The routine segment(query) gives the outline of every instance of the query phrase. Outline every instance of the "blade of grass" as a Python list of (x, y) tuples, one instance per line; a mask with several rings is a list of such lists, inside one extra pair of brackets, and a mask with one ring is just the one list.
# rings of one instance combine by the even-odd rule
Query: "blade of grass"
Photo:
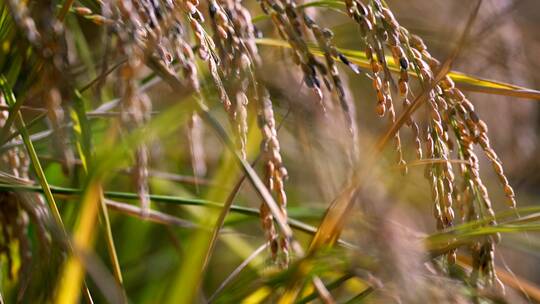
[[(457, 71), (448, 71), (447, 75), (455, 81), (459, 88), (465, 91), (477, 92), (498, 95), (540, 100), (540, 91), (498, 81), (483, 78), (467, 74)], [(347, 49), (337, 48), (342, 53), (352, 62), (361, 67), (370, 69), (370, 62), (363, 51), (359, 51)], [(267, 38), (257, 38), (256, 43), (260, 45), (275, 47), (290, 48), (290, 45), (285, 41), (277, 39)], [(400, 70), (399, 65), (393, 59), (391, 55), (385, 58), (388, 63), (390, 70), (398, 74)], [(324, 53), (318, 47), (310, 45), (309, 49), (315, 56), (323, 57)], [(408, 73), (412, 76), (417, 77), (416, 73), (412, 72)]]
[[(26, 125), (27, 129), (30, 128), (35, 125), (48, 115), (47, 114), (46, 112), (40, 114), (33, 119), (27, 124)], [(17, 129), (7, 136), (6, 137), (4, 141), (4, 142), (8, 142), (10, 141), (19, 135), (20, 135), (20, 131)], [(1, 152), (1, 148), (0, 150)]]
[[(235, 232), (234, 226), (240, 222), (245, 221), (252, 221), (256, 220), (256, 215), (251, 216), (247, 216), (231, 211), (232, 219), (226, 222), (226, 226), (231, 226), (231, 228), (224, 228), (220, 236), (220, 241), (225, 248), (221, 250), (229, 250), (226, 254), (231, 256), (236, 255), (242, 260), (243, 260), (250, 256), (255, 249), (252, 245), (251, 240), (245, 239), (245, 234), (241, 232)], [(181, 185), (171, 182), (162, 180), (158, 181), (151, 180), (151, 185), (155, 191), (166, 191), (178, 196), (183, 197), (186, 195), (186, 189)], [(197, 228), (206, 229), (210, 234), (213, 228), (212, 223), (205, 227), (201, 227), (200, 223), (204, 222), (204, 218), (208, 213), (207, 207), (199, 208), (201, 207), (192, 208), (189, 206), (182, 206), (182, 210), (190, 215), (190, 218), (200, 226)], [(262, 275), (264, 270), (255, 267), (254, 265), (262, 265), (264, 259), (260, 256), (257, 256), (255, 261), (249, 265), (250, 269)], [(216, 214), (224, 208), (215, 208)], [(225, 254), (223, 251), (220, 251), (220, 255)], [(192, 197), (187, 194), (189, 198), (195, 198), (197, 197)], [(229, 231), (226, 233), (222, 233), (225, 231)]]
[[(153, 202), (190, 206), (196, 206), (210, 208), (223, 209), (223, 204), (207, 200), (174, 196), (150, 194), (149, 197)], [(0, 184), (0, 191), (27, 191), (42, 192), (41, 187), (33, 185), (28, 185), (26, 181), (22, 180), (20, 185), (17, 179), (4, 173), (0, 175), (0, 181), (5, 182)], [(84, 190), (55, 186), (50, 186), (53, 194), (65, 197), (77, 197), (81, 195)], [(130, 200), (137, 200), (138, 198), (136, 193), (112, 191), (104, 191), (104, 196), (111, 199)], [(289, 218), (288, 221), (290, 226), (295, 229), (310, 234), (315, 234), (316, 228), (301, 221)], [(236, 213), (254, 217), (259, 217), (259, 210), (255, 208), (250, 208), (232, 204), (229, 211)], [(342, 246), (352, 249), (357, 247), (340, 239), (338, 243)], [(539, 207), (537, 211), (540, 211)]]
[(0, 80), (2, 88), (4, 92), (4, 97), (5, 97), (9, 107), (10, 107), (9, 111), (9, 115), (0, 133), (0, 145), (3, 145), (5, 143), (14, 122), (19, 119), (18, 117), (23, 115), (18, 114), (20, 109), (23, 104), (23, 99), (15, 99), (15, 97), (9, 86), (7, 79), (2, 75)]
[[(74, 132), (76, 135), (77, 142), (76, 143), (80, 157), (82, 161), (84, 174), (88, 174), (88, 170), (92, 157), (92, 143), (90, 127), (84, 106), (84, 101), (81, 95), (78, 91), (74, 91), (75, 96), (73, 104), (74, 112), (73, 118), (74, 124)], [(124, 287), (122, 274), (116, 250), (106, 203), (102, 193), (100, 191), (99, 206), (100, 204), (99, 216), (104, 227), (105, 239), (109, 255), (113, 269), (113, 273), (117, 282), (121, 289), (124, 296), (124, 301), (126, 301), (126, 295)]]
[(425, 244), (429, 251), (433, 251), (444, 250), (444, 248), (453, 248), (484, 236), (493, 235), (497, 233), (512, 233), (531, 232), (540, 231), (540, 223), (535, 223), (533, 224), (515, 224), (517, 225), (502, 224), (491, 226), (478, 227), (463, 231), (457, 231), (453, 233), (438, 233), (428, 236), (425, 241)]
[[(425, 237), (426, 247), (429, 251), (437, 248), (436, 244), (444, 244), (452, 239), (456, 239), (464, 240), (468, 238), (485, 236), (499, 232), (504, 233), (514, 233), (526, 231), (536, 231), (540, 230), (540, 217), (536, 213), (540, 212), (540, 207), (537, 206), (533, 207), (526, 207), (517, 209), (520, 215), (533, 214), (537, 222), (534, 224), (499, 224), (495, 226), (486, 226), (479, 229), (468, 223), (456, 226), (453, 231), (436, 233)], [(206, 200), (185, 198), (174, 196), (156, 195), (152, 194), (150, 197), (152, 201), (172, 204), (197, 206), (209, 208), (223, 208), (222, 204)], [(4, 182), (0, 184), (0, 191), (31, 191), (44, 192), (40, 186), (28, 185), (28, 181), (23, 180), (19, 180), (5, 173), (0, 175), (0, 180)], [(112, 199), (137, 200), (137, 193), (105, 191), (104, 196)], [(317, 228), (294, 219), (289, 219), (289, 224), (297, 230), (311, 234), (315, 234)], [(78, 189), (51, 186), (52, 192), (56, 195), (63, 195), (76, 196), (81, 195), (82, 190)], [(259, 211), (254, 208), (243, 207), (236, 205), (231, 205), (230, 210), (232, 212), (255, 217), (259, 217)], [(511, 216), (515, 216), (516, 213), (512, 210), (498, 213), (495, 218), (499, 219)], [(357, 248), (339, 239), (338, 244), (353, 249)], [(480, 220), (477, 224), (481, 224)]]
[[(509, 286), (517, 290), (522, 290), (525, 294), (536, 302), (540, 302), (540, 288), (533, 283), (523, 278), (514, 275), (496, 266), (496, 271), (499, 278), (504, 284)], [(472, 263), (472, 259), (470, 257), (462, 255), (458, 255), (457, 260), (460, 265), (464, 267), (471, 268)]]
[[(40, 186), (34, 186), (31, 181), (14, 176), (0, 171), (0, 192), (5, 191), (28, 191), (41, 192), (43, 191)], [(193, 228), (197, 227), (193, 223), (159, 211), (151, 210), (148, 219), (157, 223), (180, 226), (186, 228)], [(140, 211), (140, 207), (129, 204), (119, 202), (108, 199), (104, 199), (110, 209), (138, 218), (143, 219)], [(71, 198), (76, 197), (82, 193), (82, 190), (77, 189), (57, 187), (50, 185), (52, 193), (57, 197), (68, 199)], [(130, 194), (122, 193), (122, 199), (136, 198), (134, 193)], [(246, 212), (240, 208), (238, 213)], [(238, 206), (234, 206), (235, 209)], [(255, 209), (249, 211), (255, 211)], [(247, 214), (252, 214), (248, 212)]]

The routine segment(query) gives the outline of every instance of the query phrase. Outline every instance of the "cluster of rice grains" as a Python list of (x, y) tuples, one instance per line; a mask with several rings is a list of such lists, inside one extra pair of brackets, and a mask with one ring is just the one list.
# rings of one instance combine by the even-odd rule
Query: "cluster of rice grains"
[[(61, 159), (64, 171), (69, 172), (74, 162), (74, 157), (68, 142), (69, 138), (66, 134), (66, 117), (63, 100), (70, 100), (69, 92), (72, 84), (66, 70), (68, 70), (67, 47), (65, 40), (65, 29), (60, 21), (56, 17), (56, 3), (52, 1), (40, 1), (33, 4), (31, 12), (25, 1), (10, 0), (5, 2), (9, 9), (14, 22), (32, 48), (34, 57), (29, 56), (30, 63), (40, 67), (42, 72), (36, 80), (37, 84), (31, 93), (42, 101), (47, 110), (47, 117), (53, 131), (52, 137), (55, 151)], [(0, 213), (1, 231), (0, 252), (6, 256), (9, 279), (13, 277), (13, 253), (18, 254), (20, 263), (18, 274), (20, 284), (19, 297), (25, 294), (31, 275), (43, 261), (47, 261), (51, 252), (52, 235), (50, 231), (51, 218), (42, 196), (36, 193), (13, 192), (9, 191), (0, 193)], [(0, 165), (3, 171), (11, 174), (7, 179), (16, 184), (33, 184), (28, 175), (30, 160), (24, 149), (13, 144), (22, 141), (21, 135), (8, 139), (16, 130), (13, 124), (9, 127), (5, 126), (10, 112), (1, 109), (0, 114), (0, 125), (7, 141), (2, 143), (14, 146), (1, 152)], [(35, 229), (39, 247), (34, 249), (30, 231)], [(8, 97), (0, 94), (0, 105), (4, 109), (8, 107), (6, 101)], [(41, 250), (40, 254), (36, 254), (37, 249)], [(34, 75), (25, 75), (30, 78)]]
[[(287, 177), (287, 172), (282, 162), (272, 104), (269, 93), (262, 83), (258, 82), (253, 68), (261, 63), (254, 40), (255, 32), (249, 11), (238, 1), (209, 1), (205, 3), (208, 13), (204, 15), (200, 10), (202, 6), (198, 0), (176, 1), (158, 1), (154, 0), (140, 1), (122, 0), (120, 1), (104, 1), (103, 8), (104, 20), (108, 20), (111, 31), (119, 36), (119, 48), (121, 53), (128, 58), (127, 64), (123, 66), (120, 72), (119, 82), (122, 88), (122, 122), (128, 129), (142, 125), (150, 119), (151, 102), (144, 94), (137, 92), (135, 85), (138, 70), (142, 63), (152, 60), (156, 60), (172, 73), (176, 74), (175, 69), (179, 67), (189, 88), (202, 100), (202, 96), (197, 59), (207, 65), (212, 84), (229, 118), (241, 157), (246, 158), (246, 142), (248, 127), (248, 101), (253, 100), (263, 138), (262, 148), (265, 182), (269, 189), (274, 191), (282, 213), (286, 217), (286, 197), (284, 189), (284, 181)], [(285, 266), (288, 262), (288, 240), (280, 236), (274, 227), (273, 218), (265, 204), (261, 204), (261, 219), (269, 241), (274, 261), (280, 256), (280, 263)], [(144, 208), (148, 208), (146, 183), (148, 155), (145, 146), (140, 146), (136, 153), (136, 165), (135, 174), (141, 200)], [(192, 137), (202, 135), (199, 119), (196, 113), (192, 116), (189, 136), (194, 144), (192, 154), (198, 161), (194, 161), (194, 166), (201, 175), (205, 170), (200, 158), (201, 150), (200, 139)]]
[[(255, 29), (252, 23), (249, 11), (238, 1), (224, 1), (220, 4), (210, 2), (209, 12), (213, 19), (213, 23), (219, 56), (224, 67), (221, 69), (227, 80), (226, 91), (233, 96), (232, 109), (225, 108), (229, 113), (232, 124), (236, 126), (236, 132), (240, 153), (245, 157), (245, 150), (247, 130), (247, 113), (248, 97), (245, 93), (250, 93), (250, 97), (254, 100), (258, 118), (258, 125), (262, 133), (261, 151), (262, 155), (264, 175), (263, 179), (268, 189), (275, 193), (282, 217), (286, 219), (287, 215), (286, 207), (287, 199), (284, 187), (284, 182), (288, 175), (287, 170), (283, 165), (272, 103), (268, 90), (257, 78), (257, 69), (261, 62), (255, 42)], [(274, 226), (273, 217), (267, 205), (263, 202), (260, 207), (262, 225), (270, 245), (273, 260), (278, 261), (280, 265), (285, 266), (289, 261), (289, 247), (288, 240), (277, 232)], [(222, 28), (228, 28), (227, 35), (223, 35), (220, 29), (220, 23)]]
[(50, 0), (37, 2), (33, 8), (32, 12), (37, 12), (32, 15), (25, 2), (11, 0), (7, 2), (14, 20), (17, 25), (24, 33), (29, 43), (37, 53), (39, 60), (36, 64), (43, 66), (43, 72), (38, 80), (40, 84), (39, 96), (47, 108), (47, 116), (54, 132), (53, 137), (55, 152), (61, 157), (64, 171), (70, 171), (74, 161), (73, 153), (68, 144), (64, 126), (66, 122), (65, 105), (61, 101), (70, 99), (71, 78), (64, 72), (68, 69), (67, 47), (65, 39), (65, 29), (61, 22), (55, 16), (55, 2)]
[[(9, 279), (13, 279), (17, 265), (18, 264), (17, 276), (20, 280), (21, 284), (21, 290), (24, 290), (29, 282), (31, 270), (35, 265), (33, 261), (32, 242), (29, 232), (30, 220), (34, 225), (41, 248), (47, 249), (50, 243), (50, 237), (47, 232), (46, 223), (48, 216), (47, 210), (44, 202), (40, 196), (36, 194), (28, 194), (12, 192), (0, 192), (0, 221), (2, 224), (0, 228), (0, 255), (5, 256), (7, 273)], [(28, 170), (30, 161), (26, 153), (16, 146), (2, 153), (0, 160), (0, 167), (13, 176), (21, 180), (29, 182)], [(9, 114), (7, 110), (0, 110), (0, 128), (4, 127)], [(4, 96), (0, 92), (0, 106), (7, 106)], [(14, 259), (13, 254), (18, 255), (17, 260), (21, 262), (14, 263)], [(20, 135), (10, 141), (21, 140)]]
[[(110, 20), (114, 20), (118, 22), (111, 22), (111, 30), (119, 36), (117, 49), (121, 56), (125, 56), (127, 61), (119, 70), (118, 90), (121, 97), (121, 110), (120, 119), (125, 129), (130, 130), (143, 125), (150, 120), (150, 115), (152, 107), (150, 100), (146, 94), (138, 92), (137, 85), (138, 81), (137, 76), (144, 63), (146, 51), (150, 45), (155, 45), (155, 41), (161, 33), (156, 25), (155, 15), (148, 13), (153, 11), (148, 3), (135, 4), (128, 1), (119, 1), (117, 6), (103, 5), (103, 14)], [(150, 206), (148, 195), (148, 153), (146, 145), (142, 144), (136, 147), (134, 154), (134, 167), (132, 171), (132, 175), (140, 202), (143, 216), (148, 214)]]
[[(456, 216), (454, 210), (458, 210), (460, 219), (467, 222), (479, 219), (488, 219), (491, 225), (495, 224), (494, 214), (488, 192), (479, 176), (479, 161), (473, 149), (474, 143), (478, 145), (491, 163), (503, 187), (510, 207), (515, 208), (514, 193), (503, 171), (501, 162), (490, 145), (487, 135), (487, 126), (477, 115), (472, 104), (456, 86), (450, 77), (446, 76), (429, 92), (426, 108), (427, 121), (421, 130), (412, 116), (405, 122), (412, 130), (417, 157), (422, 158), (442, 160), (442, 162), (434, 162), (426, 166), (425, 175), (431, 185), (434, 204), (434, 214), (439, 231), (453, 226)], [(409, 73), (415, 73), (422, 88), (429, 88), (434, 80), (434, 73), (441, 69), (441, 64), (431, 56), (422, 40), (399, 25), (391, 11), (377, 0), (373, 1), (368, 5), (356, 0), (346, 0), (347, 13), (360, 25), (366, 47), (367, 58), (371, 61), (373, 84), (377, 98), (376, 113), (381, 116), (388, 114), (391, 123), (395, 122), (396, 118), (391, 91), (393, 80), (385, 53), (385, 48), (389, 50), (395, 64), (399, 69), (399, 76), (397, 92), (405, 108), (410, 106)], [(494, 235), (473, 243), (470, 247), (473, 259), (473, 271), (471, 277), (474, 286), (479, 283), (478, 279), (482, 277), (486, 286), (500, 285), (494, 270), (494, 247), (501, 236)], [(402, 155), (399, 131), (395, 134), (395, 147), (398, 153), (398, 161), (402, 168), (407, 167)], [(454, 154), (462, 161), (459, 165), (460, 182), (455, 176), (454, 169), (450, 160)], [(446, 254), (449, 265), (456, 262), (456, 249), (452, 249)], [(422, 141), (425, 149), (423, 154)]]
[[(284, 0), (279, 1), (269, 0), (259, 0), (263, 12), (270, 16), (273, 24), (281, 38), (288, 42), (291, 47), (291, 55), (294, 63), (300, 67), (303, 73), (305, 84), (314, 91), (319, 98), (323, 111), (327, 107), (323, 102), (323, 95), (321, 79), (329, 92), (335, 92), (351, 133), (354, 136), (356, 136), (356, 126), (354, 121), (353, 104), (346, 96), (341, 77), (335, 60), (338, 59), (356, 73), (360, 73), (358, 67), (352, 63), (341, 53), (338, 50), (332, 42), (333, 33), (330, 29), (321, 27), (311, 18), (307, 14), (303, 9), (298, 9), (296, 1)], [(324, 63), (316, 59), (315, 55), (309, 48), (309, 40), (313, 37), (317, 45), (320, 49), (324, 58)]]

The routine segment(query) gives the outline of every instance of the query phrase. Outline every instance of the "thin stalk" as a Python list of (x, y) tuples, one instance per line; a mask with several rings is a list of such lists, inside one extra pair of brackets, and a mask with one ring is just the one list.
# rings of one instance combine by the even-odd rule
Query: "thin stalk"
[[(216, 202), (201, 199), (162, 195), (150, 194), (149, 197), (151, 201), (170, 204), (205, 207), (210, 208), (223, 209), (224, 205)], [(0, 191), (24, 191), (43, 192), (43, 190), (40, 186), (34, 185), (19, 185), (0, 183)], [(78, 189), (54, 186), (49, 186), (54, 195), (76, 197), (81, 196), (84, 190)], [(103, 194), (106, 198), (124, 200), (138, 200), (137, 193), (109, 191), (104, 191)], [(230, 207), (230, 211), (238, 214), (255, 217), (259, 218), (259, 209), (246, 207), (232, 204)], [(289, 218), (288, 223), (292, 228), (310, 234), (315, 234), (316, 228), (301, 221)], [(339, 244), (348, 248), (355, 248), (355, 246), (343, 240), (338, 240)]]
[(186, 228), (198, 228), (196, 224), (169, 214), (153, 210), (149, 210), (149, 215), (145, 218), (141, 215), (142, 213), (142, 208), (134, 205), (119, 202), (108, 199), (105, 199), (108, 209), (134, 217), (139, 219), (151, 221), (155, 223), (166, 225), (175, 226)]
[(349, 304), (358, 303), (364, 299), (366, 297), (371, 294), (374, 290), (374, 288), (373, 287), (369, 287), (357, 295), (345, 302), (345, 304)]
[[(5, 96), (9, 103), (13, 103), (8, 105), (10, 109), (9, 110), (9, 114), (7, 119), (0, 133), (0, 145), (4, 145), (3, 144), (8, 141), (6, 140), (9, 136), (8, 132), (11, 128), (14, 122), (18, 117), (19, 116), (14, 113), (19, 113), (20, 115), (19, 111), (22, 105), (23, 104), (22, 99), (16, 100), (15, 99), (8, 96)], [(5, 91), (5, 95), (9, 95), (9, 93)], [(4, 84), (2, 85), (7, 85), (7, 82)], [(0, 81), (4, 81), (3, 79)]]
[[(330, 283), (326, 286), (328, 290), (332, 290), (339, 287), (340, 286), (355, 275), (348, 273)], [(300, 299), (296, 304), (305, 304), (310, 302), (316, 300), (318, 293), (314, 290), (312, 293), (305, 297)]]
[(79, 89), (79, 92), (83, 92), (87, 90), (97, 83), (105, 78), (119, 67), (128, 61), (124, 58), (104, 72)]
[[(45, 112), (40, 114), (33, 119), (26, 125), (27, 129), (33, 126), (47, 116), (47, 113)], [(6, 136), (6, 137), (0, 144), (1, 145), (8, 142), (13, 139), (19, 135), (20, 135), (20, 131), (19, 130), (15, 130), (14, 132)]]
[(233, 189), (228, 196), (218, 217), (215, 224), (209, 241), (208, 248), (205, 255), (201, 272), (204, 273), (208, 265), (211, 256), (214, 250), (217, 238), (232, 205), (233, 201), (236, 197), (239, 190), (245, 179), (245, 175), (242, 175), (236, 183)]
[(102, 188), (100, 187), (99, 195), (100, 215), (103, 221), (105, 236), (105, 240), (107, 244), (107, 248), (110, 258), (113, 270), (114, 276), (122, 292), (123, 298), (123, 302), (127, 304), (127, 295), (123, 283), (123, 278), (117, 253), (112, 232), (110, 220), (108, 215), (108, 211), (103, 192)]

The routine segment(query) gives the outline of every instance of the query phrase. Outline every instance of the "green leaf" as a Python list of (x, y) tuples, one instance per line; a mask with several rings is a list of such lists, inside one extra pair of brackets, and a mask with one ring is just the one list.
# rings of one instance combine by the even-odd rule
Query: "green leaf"
[[(448, 74), (462, 90), (468, 91), (507, 96), (540, 100), (540, 91), (535, 90), (498, 81), (483, 78), (467, 74), (457, 71), (451, 71)], [(354, 50), (339, 48), (337, 49), (348, 58), (352, 62), (363, 68), (370, 69), (371, 65), (366, 56), (365, 52)], [(282, 40), (269, 38), (258, 38), (255, 43), (264, 46), (278, 47), (287, 48), (292, 48), (287, 42)], [(400, 71), (400, 67), (396, 64), (391, 56), (386, 56), (386, 61), (388, 62), (390, 70), (396, 73)], [(309, 48), (313, 54), (320, 57), (324, 56), (323, 52), (316, 46), (310, 45)], [(410, 75), (417, 76), (414, 72), (409, 72)]]

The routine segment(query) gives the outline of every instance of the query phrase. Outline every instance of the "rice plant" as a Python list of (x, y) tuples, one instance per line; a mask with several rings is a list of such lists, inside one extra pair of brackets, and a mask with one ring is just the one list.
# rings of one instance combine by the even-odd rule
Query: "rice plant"
[[(370, 0), (273, 1), (200, 0), (0, 0), (0, 254), (2, 303), (320, 303), (540, 303), (540, 292), (534, 282), (511, 269), (505, 260), (526, 252), (533, 271), (538, 238), (540, 208), (530, 203), (535, 193), (514, 191), (515, 174), (509, 175), (497, 150), (499, 136), (489, 128), (478, 106), (486, 96), (494, 103), (540, 100), (540, 91), (457, 71), (461, 61), (486, 59), (471, 49), (493, 25), (481, 18), (491, 5), (484, 0), (459, 4), (463, 13), (453, 19), (451, 38), (432, 50), (421, 30), (404, 26), (399, 14), (410, 8), (395, 10), (392, 1)], [(518, 0), (496, 17), (506, 18), (516, 10)], [(435, 5), (425, 1), (423, 8), (436, 11)], [(411, 24), (423, 18), (415, 15)]]

